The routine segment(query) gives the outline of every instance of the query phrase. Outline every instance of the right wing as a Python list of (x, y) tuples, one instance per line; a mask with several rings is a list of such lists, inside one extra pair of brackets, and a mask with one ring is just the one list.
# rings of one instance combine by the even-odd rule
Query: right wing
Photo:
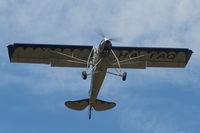
[(15, 43), (13, 44), (8, 46), (8, 50), (9, 56), (11, 62), (24, 63), (31, 63), (50, 64), (51, 66), (68, 67), (86, 67), (87, 65), (87, 61), (93, 47), (94, 46), (90, 46), (70, 45), (55, 45), (35, 44), (29, 44), (19, 43)]
[(147, 67), (185, 67), (189, 60), (193, 52), (192, 50), (183, 48), (162, 48), (144, 47), (113, 47), (112, 49), (114, 53), (118, 59), (118, 62), (116, 59), (112, 54), (110, 57), (111, 63), (109, 67), (110, 68), (117, 68), (119, 67), (119, 63), (121, 68), (143, 68), (143, 69)]

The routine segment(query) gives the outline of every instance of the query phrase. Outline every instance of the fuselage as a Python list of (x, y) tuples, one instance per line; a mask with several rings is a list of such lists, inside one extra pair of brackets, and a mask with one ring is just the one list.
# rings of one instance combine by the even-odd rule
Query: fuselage
[(103, 82), (104, 81), (107, 70), (109, 64), (108, 59), (110, 52), (110, 50), (112, 46), (111, 42), (107, 38), (103, 38), (105, 39), (101, 41), (100, 45), (96, 48), (94, 48), (93, 57), (93, 63), (92, 76), (90, 90), (90, 101), (89, 99), (90, 104), (94, 103), (95, 102), (101, 87)]

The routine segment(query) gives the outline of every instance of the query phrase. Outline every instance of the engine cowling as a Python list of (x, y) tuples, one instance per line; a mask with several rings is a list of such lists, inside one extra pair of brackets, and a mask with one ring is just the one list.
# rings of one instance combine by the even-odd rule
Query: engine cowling
[(110, 51), (112, 48), (112, 42), (111, 44), (110, 40), (108, 40), (104, 41), (104, 43), (102, 45), (102, 52), (110, 52)]

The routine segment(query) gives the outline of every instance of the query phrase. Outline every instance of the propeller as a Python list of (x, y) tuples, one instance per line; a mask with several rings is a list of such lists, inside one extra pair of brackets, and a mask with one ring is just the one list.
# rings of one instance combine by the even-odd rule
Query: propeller
[(116, 37), (114, 38), (109, 38), (110, 41), (117, 42), (122, 42), (123, 41), (121, 37)]
[(97, 34), (103, 38), (105, 38), (105, 36), (103, 32), (100, 28), (97, 28), (96, 31)]
[(114, 42), (122, 42), (122, 38), (120, 37), (107, 38), (105, 35), (103, 31), (99, 28), (97, 30), (96, 28), (96, 33), (103, 38), (106, 38), (111, 41)]

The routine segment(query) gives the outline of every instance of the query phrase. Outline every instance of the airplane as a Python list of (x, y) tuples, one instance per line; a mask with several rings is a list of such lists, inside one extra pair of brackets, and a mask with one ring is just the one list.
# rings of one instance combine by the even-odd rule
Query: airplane
[[(187, 48), (166, 48), (144, 47), (132, 47), (112, 46), (112, 39), (104, 37), (98, 46), (80, 45), (69, 45), (47, 44), (40, 44), (20, 43), (16, 43), (8, 45), (8, 51), (9, 57), (11, 62), (22, 63), (30, 63), (49, 64), (53, 67), (74, 67), (85, 68), (86, 70), (82, 72), (82, 77), (85, 81), (90, 74), (91, 76), (91, 83), (89, 93), (89, 98), (80, 100), (72, 101), (66, 101), (65, 106), (71, 109), (76, 110), (82, 110), (89, 106), (89, 119), (91, 119), (91, 112), (93, 109), (97, 111), (102, 111), (114, 108), (117, 104), (113, 102), (109, 102), (97, 99), (101, 86), (107, 73), (121, 77), (124, 82), (127, 77), (127, 73), (122, 71), (122, 69), (144, 69), (147, 67), (169, 67), (184, 68), (187, 64), (193, 52), (193, 51)], [(115, 73), (107, 71), (108, 68), (113, 68), (117, 71)]]

